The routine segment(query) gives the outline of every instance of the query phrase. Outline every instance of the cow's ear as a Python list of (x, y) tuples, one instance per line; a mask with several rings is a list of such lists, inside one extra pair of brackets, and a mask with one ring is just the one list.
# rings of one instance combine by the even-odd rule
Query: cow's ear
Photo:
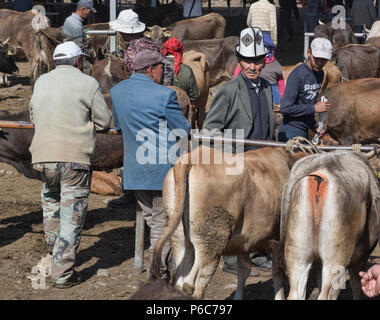
[(148, 38), (149, 40), (151, 37), (151, 31), (145, 31), (144, 33), (144, 37)]

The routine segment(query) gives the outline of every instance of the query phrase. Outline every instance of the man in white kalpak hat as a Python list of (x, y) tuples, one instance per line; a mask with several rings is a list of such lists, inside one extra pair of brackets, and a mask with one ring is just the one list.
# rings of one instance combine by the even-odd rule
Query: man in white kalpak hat
[(140, 38), (145, 30), (146, 25), (139, 20), (139, 16), (132, 9), (128, 9), (120, 12), (117, 19), (109, 22), (109, 25), (112, 30), (119, 32), (122, 37), (124, 41), (129, 42), (132, 40)]
[[(225, 134), (224, 130), (232, 129), (232, 134), (235, 138), (237, 129), (243, 129), (243, 139), (273, 140), (274, 136), (275, 117), (272, 108), (272, 91), (271, 86), (267, 81), (259, 76), (265, 64), (265, 57), (268, 52), (264, 45), (262, 29), (255, 27), (250, 27), (241, 31), (239, 43), (236, 49), (236, 55), (241, 71), (236, 78), (225, 83), (219, 87), (206, 117), (203, 128), (209, 130), (211, 135)], [(265, 271), (271, 271), (271, 264), (264, 256), (259, 256), (255, 253), (251, 255), (254, 267), (251, 272), (251, 275), (257, 275), (256, 270)], [(236, 272), (236, 257), (224, 257), (225, 264), (223, 270), (227, 272)], [(244, 151), (254, 149), (251, 147), (245, 147)]]

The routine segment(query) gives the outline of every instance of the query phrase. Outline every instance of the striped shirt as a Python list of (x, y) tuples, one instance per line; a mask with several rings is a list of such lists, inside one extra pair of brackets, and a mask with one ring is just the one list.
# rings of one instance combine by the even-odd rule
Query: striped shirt
[(277, 24), (276, 11), (276, 7), (267, 0), (259, 0), (259, 1), (251, 5), (250, 8), (247, 19), (247, 27), (258, 27), (262, 29), (262, 31), (268, 31), (271, 33), (271, 37), (274, 43), (277, 45)]

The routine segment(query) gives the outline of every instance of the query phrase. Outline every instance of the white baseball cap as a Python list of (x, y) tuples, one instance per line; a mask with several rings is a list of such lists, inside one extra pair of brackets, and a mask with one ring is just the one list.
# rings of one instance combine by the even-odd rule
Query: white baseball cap
[(311, 50), (311, 54), (316, 58), (323, 58), (331, 61), (333, 48), (331, 43), (329, 39), (323, 38), (315, 38), (312, 42), (310, 48)]
[(264, 41), (263, 34), (262, 30), (258, 27), (248, 27), (250, 28), (243, 29), (240, 34), (240, 38), (238, 46), (236, 48), (236, 52), (241, 56), (248, 58), (263, 58), (268, 52), (267, 48), (264, 45)]
[(57, 46), (54, 51), (53, 58), (54, 60), (58, 60), (71, 58), (79, 56), (84, 55), (82, 51), (79, 46), (74, 43), (73, 41), (67, 41)]

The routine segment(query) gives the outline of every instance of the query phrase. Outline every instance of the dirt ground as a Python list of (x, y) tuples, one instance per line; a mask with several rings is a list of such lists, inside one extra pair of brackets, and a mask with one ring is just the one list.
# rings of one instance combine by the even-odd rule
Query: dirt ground
[[(41, 182), (26, 178), (9, 165), (0, 162), (0, 300), (124, 300), (129, 298), (146, 279), (146, 272), (139, 274), (134, 272), (134, 264), (135, 208), (121, 209), (112, 209), (107, 207), (104, 201), (110, 197), (90, 194), (89, 208), (77, 257), (76, 270), (82, 273), (83, 283), (73, 288), (62, 290), (52, 288), (50, 278), (43, 282), (30, 279), (32, 269), (45, 254), (40, 198)], [(0, 115), (13, 114), (27, 109), (31, 93), (29, 82), (30, 65), (24, 61), (19, 61), (20, 74), (16, 77), (10, 77), (11, 88), (0, 88)], [(236, 289), (237, 281), (236, 276), (222, 271), (222, 261), (206, 291), (205, 300), (218, 300), (231, 299)], [(270, 300), (274, 297), (270, 273), (262, 276), (249, 278), (246, 284), (246, 298), (250, 300)], [(297, 31), (295, 43), (280, 45), (278, 51), (279, 60), (286, 64), (293, 64), (302, 59), (302, 31)], [(237, 28), (237, 23), (244, 27), (246, 16), (239, 16), (233, 11), (227, 22)], [(340, 293), (339, 300), (353, 299), (348, 280), (345, 289)], [(380, 249), (378, 246), (370, 258), (370, 263), (380, 263)], [(315, 299), (317, 293), (311, 289), (316, 282), (312, 279), (308, 287), (308, 299)], [(148, 232), (146, 232), (145, 243), (145, 259), (147, 255), (148, 241)], [(102, 268), (108, 271), (106, 275), (97, 274)], [(22, 84), (15, 90), (17, 84)], [(301, 24), (298, 29), (303, 30)]]

